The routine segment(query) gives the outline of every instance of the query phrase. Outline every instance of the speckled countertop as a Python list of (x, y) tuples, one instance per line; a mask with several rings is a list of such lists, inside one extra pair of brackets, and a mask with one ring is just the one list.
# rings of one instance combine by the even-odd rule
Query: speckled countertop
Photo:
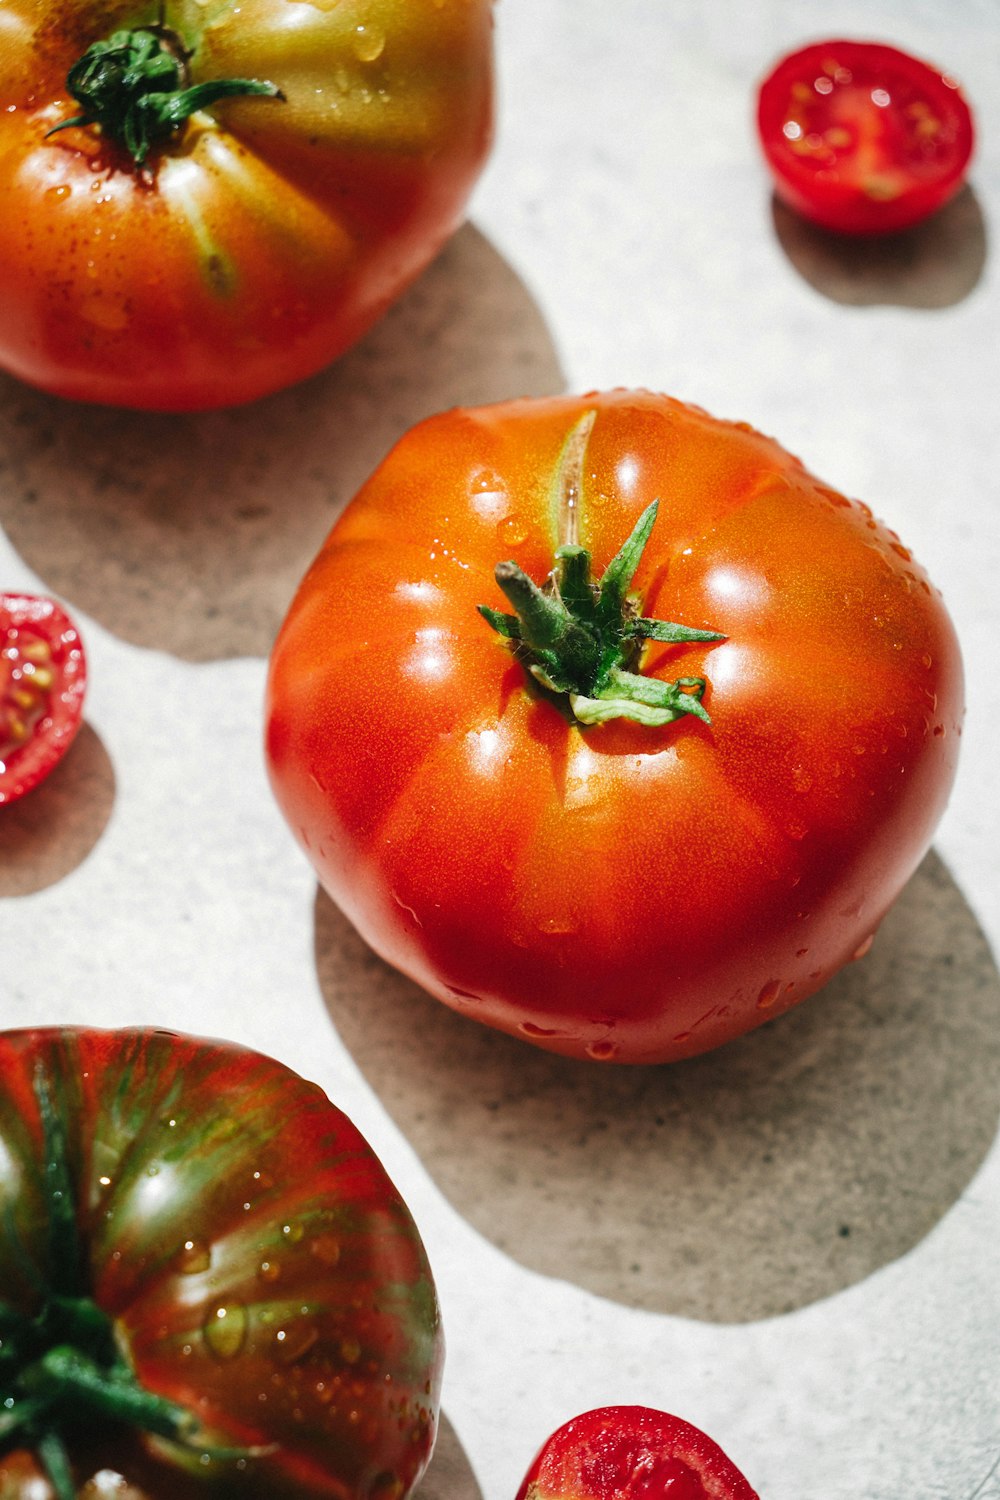
[[(496, 19), (502, 102), (497, 146), (460, 234), (378, 328), (332, 370), (250, 409), (173, 418), (74, 408), (0, 378), (0, 575), (5, 586), (51, 590), (68, 601), (85, 632), (92, 664), (85, 730), (51, 782), (0, 820), (0, 996), (3, 1022), (151, 1023), (241, 1038), (317, 1079), (364, 1130), (407, 1197), (426, 1240), (443, 1299), (449, 1345), (441, 1442), (419, 1500), (509, 1500), (538, 1441), (570, 1414), (612, 1400), (665, 1406), (713, 1432), (768, 1500), (995, 1500), (999, 1497), (1000, 983), (1000, 881), (996, 762), (1000, 733), (1000, 524), (997, 507), (1000, 312), (993, 232), (1000, 201), (1000, 56), (994, 0), (856, 0), (830, 7), (812, 1), (500, 0)], [(969, 711), (958, 784), (933, 849), (863, 961), (805, 1007), (718, 1054), (674, 1069), (602, 1070), (548, 1057), (449, 1014), (373, 958), (316, 885), (273, 806), (261, 767), (260, 726), (265, 654), (295, 584), (341, 506), (404, 428), (444, 405), (615, 385), (655, 387), (773, 433), (835, 487), (866, 499), (928, 566), (952, 611), (966, 655)], [(750, 126), (755, 82), (781, 51), (833, 33), (889, 40), (940, 62), (963, 80), (981, 129), (970, 185), (939, 219), (892, 245), (835, 245), (773, 205)]]

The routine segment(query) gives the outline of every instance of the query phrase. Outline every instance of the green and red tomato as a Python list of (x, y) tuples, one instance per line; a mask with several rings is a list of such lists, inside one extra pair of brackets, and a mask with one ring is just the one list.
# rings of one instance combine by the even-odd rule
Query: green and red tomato
[(267, 688), (266, 751), (276, 799), (326, 889), (377, 953), (457, 1011), (556, 1052), (600, 1060), (657, 1063), (710, 1050), (799, 1003), (863, 951), (927, 849), (955, 776), (963, 712), (962, 668), (955, 634), (939, 595), (904, 543), (865, 506), (824, 484), (769, 437), (657, 394), (621, 391), (451, 411), (423, 422), (404, 436), (340, 518), (300, 586), (274, 647)]
[(277, 1062), (239, 1046), (154, 1030), (104, 1031), (63, 1027), (0, 1033), (0, 1495), (62, 1500), (120, 1494), (131, 1500), (191, 1500), (199, 1495), (246, 1496), (248, 1500), (404, 1500), (428, 1463), (435, 1433), (443, 1350), (435, 1291), (422, 1243), (408, 1210), (366, 1141), (320, 1089)]
[(0, 365), (25, 381), (67, 398), (136, 408), (198, 409), (246, 402), (315, 373), (357, 340), (428, 263), (457, 226), (490, 144), (493, 107), (492, 0), (113, 0), (8, 0), (3, 9), (0, 66)]

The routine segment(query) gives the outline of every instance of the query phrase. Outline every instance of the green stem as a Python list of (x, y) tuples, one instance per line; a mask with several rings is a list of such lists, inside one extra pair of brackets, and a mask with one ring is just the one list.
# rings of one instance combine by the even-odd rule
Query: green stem
[[(719, 633), (641, 616), (629, 592), (657, 516), (655, 500), (643, 513), (597, 585), (591, 579), (591, 554), (577, 543), (565, 543), (556, 550), (555, 565), (544, 587), (537, 584), (513, 561), (498, 563), (494, 577), (516, 613), (506, 614), (481, 604), (478, 609), (487, 622), (511, 647), (530, 673), (547, 690), (565, 699), (578, 724), (594, 725), (621, 717), (655, 728), (689, 715), (711, 722), (701, 701), (706, 685), (703, 678), (684, 678), (672, 683), (637, 672), (643, 645), (648, 639), (663, 643), (716, 642), (725, 638)], [(559, 482), (573, 489), (564, 472)], [(572, 491), (578, 501), (581, 490), (579, 486)], [(583, 452), (576, 453), (582, 471)]]
[(143, 167), (152, 148), (178, 130), (191, 115), (227, 97), (254, 95), (283, 99), (281, 92), (273, 83), (246, 79), (216, 79), (188, 86), (187, 64), (191, 55), (180, 38), (168, 28), (159, 25), (116, 31), (106, 40), (93, 43), (69, 70), (66, 86), (83, 111), (49, 130), (48, 135), (76, 126), (94, 125), (128, 152), (137, 167)]

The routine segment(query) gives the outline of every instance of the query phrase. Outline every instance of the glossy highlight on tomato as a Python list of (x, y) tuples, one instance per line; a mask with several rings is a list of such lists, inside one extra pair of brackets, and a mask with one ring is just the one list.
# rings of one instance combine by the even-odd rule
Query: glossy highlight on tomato
[(27, 382), (66, 398), (129, 407), (182, 411), (236, 404), (276, 391), (322, 368), (358, 339), (430, 261), (456, 227), (490, 146), (493, 112), (492, 0), (180, 0), (5, 0), (0, 57), (0, 366)]
[(757, 114), (758, 133), (778, 196), (799, 214), (828, 229), (847, 234), (880, 234), (909, 228), (942, 207), (962, 186), (972, 153), (974, 136), (972, 114), (956, 79), (920, 60), (885, 44), (838, 39), (814, 43), (781, 59), (760, 87)]
[(63, 757), (80, 728), (86, 684), (86, 656), (77, 628), (59, 605), (49, 597), (0, 592), (0, 806), (15, 801), (43, 780)]
[(443, 1351), (436, 1297), (423, 1246), (405, 1205), (363, 1137), (319, 1089), (277, 1062), (240, 1046), (155, 1030), (102, 1031), (62, 1027), (0, 1033), (0, 1494), (60, 1500), (128, 1493), (129, 1500), (188, 1500), (197, 1495), (245, 1495), (248, 1500), (404, 1500), (428, 1463), (434, 1439)]
[(520, 1486), (515, 1500), (759, 1500), (755, 1491), (714, 1441), (688, 1422), (663, 1412), (640, 1406), (612, 1406), (588, 1411), (566, 1423), (546, 1440)]
[(266, 751), (275, 797), (326, 889), (378, 954), (457, 1011), (553, 1051), (600, 1061), (661, 1062), (705, 1052), (768, 1020), (812, 994), (864, 948), (927, 849), (955, 775), (963, 711), (962, 669), (954, 632), (937, 592), (903, 543), (867, 507), (820, 482), (772, 439), (661, 395), (621, 391), (452, 411), (426, 420), (405, 435), (343, 513), (300, 586), (274, 647), (267, 686)]

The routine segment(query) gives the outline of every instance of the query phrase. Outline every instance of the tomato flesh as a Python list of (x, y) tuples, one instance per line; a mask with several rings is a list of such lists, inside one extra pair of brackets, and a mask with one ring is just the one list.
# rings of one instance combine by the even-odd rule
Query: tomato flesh
[(761, 86), (758, 101), (758, 131), (778, 196), (803, 216), (831, 230), (855, 234), (885, 233), (909, 227), (939, 209), (962, 185), (973, 148), (972, 115), (955, 79), (888, 45), (833, 39), (812, 45), (781, 60)]
[(0, 593), (0, 805), (16, 800), (49, 774), (65, 753), (80, 728), (86, 681), (86, 666), (83, 646), (75, 626), (61, 607), (49, 598)]
[(515, 1500), (758, 1500), (755, 1492), (718, 1445), (693, 1425), (667, 1413), (639, 1406), (612, 1406), (587, 1412), (566, 1423), (548, 1438), (531, 1464)]

